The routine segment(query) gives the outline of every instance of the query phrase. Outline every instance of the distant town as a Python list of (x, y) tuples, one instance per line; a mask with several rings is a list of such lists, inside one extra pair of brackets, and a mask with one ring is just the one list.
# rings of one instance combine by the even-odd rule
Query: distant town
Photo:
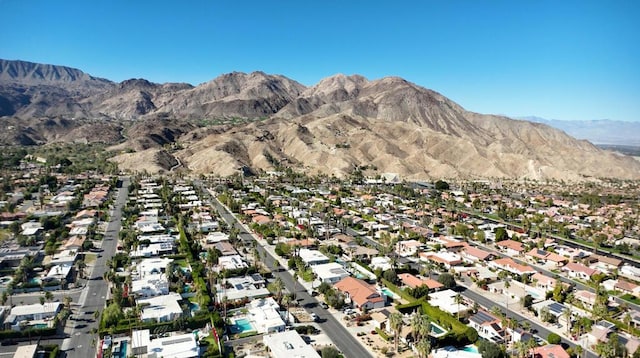
[(430, 182), (406, 182), (399, 175), (385, 172), (370, 177), (357, 170), (347, 179), (324, 175), (310, 176), (284, 168), (251, 176), (241, 171), (231, 177), (189, 176), (177, 171), (158, 175), (118, 171), (114, 164), (99, 156), (100, 149), (89, 145), (74, 153), (8, 151), (2, 154), (0, 205), (0, 355), (18, 357), (275, 357), (342, 357), (497, 358), (640, 357), (640, 183), (633, 181), (602, 179), (575, 183), (552, 180), (437, 180)]

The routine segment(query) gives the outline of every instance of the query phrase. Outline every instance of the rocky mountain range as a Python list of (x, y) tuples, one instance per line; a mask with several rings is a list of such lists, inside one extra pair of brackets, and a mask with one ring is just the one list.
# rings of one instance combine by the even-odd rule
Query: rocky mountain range
[(376, 168), (378, 173), (393, 172), (407, 179), (455, 177), (477, 178), (484, 177), (552, 178), (578, 180), (595, 177), (640, 178), (640, 163), (632, 158), (600, 149), (586, 141), (576, 140), (563, 132), (543, 124), (470, 112), (438, 93), (396, 77), (369, 80), (361, 76), (334, 75), (309, 88), (283, 76), (261, 73), (229, 73), (197, 86), (180, 83), (157, 84), (141, 79), (133, 79), (117, 83), (91, 76), (72, 68), (17, 61), (0, 60), (0, 116), (7, 130), (0, 134), (0, 143), (30, 145), (61, 141), (87, 141), (109, 143), (117, 154), (114, 159), (122, 169), (157, 171), (178, 167), (197, 173), (234, 174), (242, 167), (254, 170), (269, 170), (281, 165), (314, 173), (318, 172), (342, 176), (364, 167)]

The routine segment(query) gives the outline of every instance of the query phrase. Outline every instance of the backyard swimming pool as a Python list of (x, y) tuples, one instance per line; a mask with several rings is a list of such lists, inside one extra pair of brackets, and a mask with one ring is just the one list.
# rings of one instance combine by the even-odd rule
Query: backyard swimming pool
[(241, 318), (243, 319), (239, 319), (235, 320), (234, 325), (230, 327), (231, 332), (234, 333), (240, 333), (252, 331), (255, 331), (255, 329), (249, 320), (245, 318)]
[(479, 353), (478, 348), (474, 345), (469, 345), (460, 350), (467, 352), (475, 353)]
[(399, 296), (392, 292), (392, 291), (385, 287), (386, 288), (382, 288), (381, 291), (384, 295), (389, 297), (392, 299), (399, 299)]
[(438, 325), (432, 322), (431, 321), (430, 327), (431, 325), (431, 333), (430, 331), (431, 336), (432, 336), (436, 338), (440, 337), (446, 334), (447, 332), (445, 329)]

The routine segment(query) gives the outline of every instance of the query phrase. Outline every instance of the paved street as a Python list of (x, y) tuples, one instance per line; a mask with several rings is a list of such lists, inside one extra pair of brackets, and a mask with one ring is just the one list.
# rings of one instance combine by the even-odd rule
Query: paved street
[(115, 253), (117, 245), (118, 236), (121, 226), (122, 209), (128, 196), (129, 177), (122, 177), (122, 185), (114, 203), (114, 210), (107, 227), (102, 246), (102, 253), (96, 260), (92, 269), (87, 275), (89, 279), (78, 300), (77, 306), (72, 314), (73, 320), (68, 320), (65, 332), (69, 334), (69, 338), (65, 339), (62, 345), (62, 350), (66, 352), (66, 356), (82, 358), (95, 356), (96, 347), (92, 345), (92, 339), (97, 338), (91, 335), (91, 328), (98, 328), (98, 323), (93, 318), (93, 313), (104, 308), (107, 295), (107, 284), (102, 278), (107, 268), (106, 263)]
[[(488, 293), (479, 289), (471, 289), (469, 285), (464, 285), (461, 294), (471, 300), (488, 309), (494, 306), (499, 306), (503, 311), (507, 313), (507, 317), (513, 318), (518, 321), (528, 321), (533, 329), (537, 330), (537, 335), (544, 339), (546, 339), (551, 332), (557, 333), (564, 337), (562, 341), (572, 347), (576, 346), (575, 343), (565, 338), (563, 334), (557, 330), (550, 330), (544, 325), (533, 318), (515, 311), (513, 308), (507, 310), (504, 304), (504, 300), (497, 299)], [(586, 358), (597, 358), (597, 355), (590, 351), (586, 351)]]
[[(299, 283), (295, 284), (291, 274), (285, 270), (276, 270), (278, 263), (276, 259), (260, 245), (256, 246), (265, 259), (265, 264), (274, 272), (274, 276), (279, 277), (282, 279), (288, 291), (295, 292), (300, 304), (310, 312), (316, 313), (321, 320), (318, 324), (321, 328), (346, 357), (371, 357), (371, 355), (346, 329), (343, 325), (339, 322), (326, 310), (321, 307), (316, 299), (309, 294)], [(239, 238), (245, 242), (249, 243), (256, 240), (251, 233), (247, 231), (245, 227), (238, 222), (234, 216), (230, 213), (215, 199), (210, 200), (216, 207), (223, 219), (228, 223), (230, 227), (237, 227), (240, 231)], [(203, 192), (207, 194), (206, 189), (203, 188)]]

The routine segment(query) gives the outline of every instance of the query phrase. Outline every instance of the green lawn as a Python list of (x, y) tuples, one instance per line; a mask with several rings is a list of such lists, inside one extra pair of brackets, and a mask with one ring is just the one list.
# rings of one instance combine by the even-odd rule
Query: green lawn
[(619, 297), (622, 298), (622, 299), (638, 305), (640, 305), (640, 299), (630, 294), (626, 294)]
[(177, 259), (179, 260), (175, 260), (174, 263), (177, 267), (178, 266), (185, 268), (189, 266), (188, 265), (185, 259)]

